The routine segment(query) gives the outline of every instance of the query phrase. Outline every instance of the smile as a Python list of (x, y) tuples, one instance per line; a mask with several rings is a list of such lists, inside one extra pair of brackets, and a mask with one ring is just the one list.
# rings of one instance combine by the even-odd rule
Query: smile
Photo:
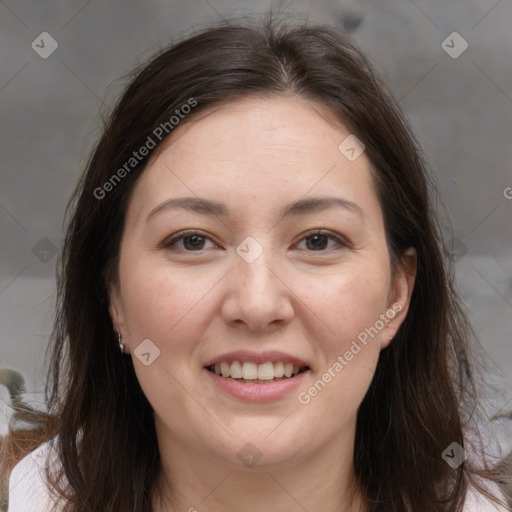
[(288, 362), (277, 361), (275, 362), (269, 361), (259, 364), (253, 362), (228, 361), (217, 363), (206, 367), (209, 371), (225, 378), (235, 379), (240, 382), (257, 383), (268, 383), (290, 378), (308, 369), (307, 365), (300, 367)]

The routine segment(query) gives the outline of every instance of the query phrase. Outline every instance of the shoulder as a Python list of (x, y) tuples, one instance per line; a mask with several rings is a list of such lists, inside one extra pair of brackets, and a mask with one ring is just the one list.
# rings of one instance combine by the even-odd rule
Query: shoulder
[(51, 493), (48, 487), (45, 474), (46, 468), (58, 464), (57, 452), (54, 450), (53, 446), (55, 439), (44, 443), (24, 457), (13, 469), (10, 476), (9, 485), (9, 495), (8, 493), (9, 505), (8, 512), (25, 512), (28, 510), (37, 510), (41, 512), (59, 512), (62, 507), (62, 502), (60, 506), (56, 506), (56, 500)]
[[(512, 510), (511, 508), (497, 505), (488, 498), (473, 487), (470, 487), (464, 508), (464, 512), (506, 512)], [(502, 503), (506, 502), (504, 495), (496, 484), (489, 486), (489, 490), (493, 496), (499, 499)]]

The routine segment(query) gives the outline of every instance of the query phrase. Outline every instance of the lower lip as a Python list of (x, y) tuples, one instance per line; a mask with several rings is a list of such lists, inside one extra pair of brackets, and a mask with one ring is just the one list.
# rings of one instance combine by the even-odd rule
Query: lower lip
[(205, 368), (204, 370), (212, 380), (214, 384), (220, 388), (224, 392), (236, 398), (247, 401), (258, 402), (276, 400), (283, 397), (296, 389), (301, 383), (310, 370), (306, 370), (292, 377), (273, 382), (256, 384), (244, 383), (240, 382), (235, 379), (219, 376)]

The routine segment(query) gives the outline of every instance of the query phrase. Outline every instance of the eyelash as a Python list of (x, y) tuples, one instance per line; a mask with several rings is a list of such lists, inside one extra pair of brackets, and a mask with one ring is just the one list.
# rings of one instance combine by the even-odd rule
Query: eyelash
[[(194, 235), (198, 235), (202, 238), (209, 240), (215, 243), (211, 238), (198, 231), (188, 230), (190, 231), (185, 231), (164, 241), (161, 245), (163, 249), (176, 252), (180, 251), (190, 253), (196, 252), (200, 253), (208, 249), (201, 249), (196, 251), (192, 251), (184, 249), (177, 249), (176, 244), (180, 241), (186, 238)], [(315, 236), (326, 236), (327, 238), (335, 241), (337, 245), (343, 248), (349, 248), (350, 244), (345, 240), (343, 238), (332, 233), (321, 229), (315, 229), (305, 233), (299, 242)], [(334, 248), (329, 249), (325, 249), (317, 251), (311, 250), (307, 252), (328, 252)]]

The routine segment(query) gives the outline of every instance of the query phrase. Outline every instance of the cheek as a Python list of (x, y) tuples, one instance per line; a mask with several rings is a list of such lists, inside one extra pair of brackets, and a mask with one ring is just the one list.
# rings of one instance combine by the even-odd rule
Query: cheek
[[(182, 400), (188, 401), (188, 395), (181, 393), (179, 382), (185, 381), (188, 377), (187, 363), (193, 360), (194, 350), (203, 330), (203, 323), (211, 316), (212, 298), (208, 293), (213, 288), (216, 281), (210, 276), (197, 271), (196, 278), (192, 281), (189, 273), (169, 269), (160, 263), (156, 265), (141, 258), (127, 258), (120, 274), (123, 296), (123, 305), (126, 321), (127, 339), (134, 364), (134, 368), (143, 391), (155, 411), (160, 412), (165, 411), (172, 407), (182, 409), (187, 407)], [(139, 363), (137, 347), (148, 338), (159, 350), (158, 355), (149, 366), (144, 366), (142, 358)]]
[(302, 300), (316, 316), (322, 331), (322, 349), (327, 354), (342, 353), (350, 347), (352, 341), (374, 325), (379, 320), (379, 316), (386, 311), (390, 283), (387, 266), (378, 260), (364, 265), (356, 265), (348, 266), (331, 275), (316, 279), (309, 278), (303, 281), (301, 288), (306, 291), (302, 294)]
[(162, 348), (171, 343), (174, 348), (179, 348), (179, 342), (187, 338), (184, 333), (199, 327), (199, 318), (205, 315), (205, 309), (209, 306), (208, 294), (216, 283), (211, 274), (196, 271), (192, 282), (189, 273), (168, 269), (163, 264), (153, 265), (148, 263), (144, 264), (143, 259), (127, 258), (124, 267), (125, 271), (120, 273), (123, 296), (123, 308), (125, 315), (128, 334), (135, 341), (149, 338)]
[(320, 428), (325, 435), (331, 435), (353, 418), (366, 393), (374, 375), (380, 352), (381, 325), (378, 318), (386, 311), (388, 287), (389, 283), (375, 266), (375, 272), (348, 272), (329, 279), (329, 284), (317, 282), (310, 288), (307, 297), (312, 310), (318, 312), (319, 324), (330, 328), (323, 328), (321, 333), (316, 336), (318, 348), (322, 355), (322, 365), (316, 371), (307, 387), (301, 388), (297, 397), (299, 403), (307, 408), (306, 413), (313, 423), (315, 417), (325, 417), (326, 410), (337, 411), (332, 421), (325, 421)]

